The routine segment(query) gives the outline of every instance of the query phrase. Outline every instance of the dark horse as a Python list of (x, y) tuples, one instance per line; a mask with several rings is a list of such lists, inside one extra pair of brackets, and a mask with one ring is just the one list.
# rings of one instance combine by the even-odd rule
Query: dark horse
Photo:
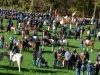
[(74, 36), (75, 40), (77, 40), (77, 38), (80, 38), (80, 32), (77, 31), (75, 32), (70, 33)]
[(8, 56), (6, 57), (10, 58), (9, 53), (10, 52), (0, 52), (0, 62), (2, 60), (4, 56)]
[(42, 51), (44, 49), (44, 45), (50, 45), (48, 44), (52, 45), (52, 52), (54, 50), (54, 46), (55, 44), (53, 39), (49, 39), (45, 38), (47, 37), (43, 38), (41, 36), (40, 41), (42, 45)]

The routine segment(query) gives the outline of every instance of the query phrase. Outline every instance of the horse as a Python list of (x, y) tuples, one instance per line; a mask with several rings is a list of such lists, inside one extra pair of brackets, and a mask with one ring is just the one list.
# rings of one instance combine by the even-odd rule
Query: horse
[(0, 62), (2, 60), (4, 56), (7, 56), (9, 60), (9, 52), (0, 52)]
[(22, 38), (24, 38), (25, 34), (25, 29), (23, 27), (21, 33), (22, 34)]
[(36, 43), (32, 41), (31, 43), (30, 41), (28, 42), (29, 46), (30, 46), (34, 49), (36, 49)]
[(54, 50), (54, 46), (55, 44), (53, 39), (42, 38), (41, 36), (40, 41), (41, 45), (42, 43), (42, 51), (44, 49), (44, 45), (50, 45), (48, 44), (52, 45), (52, 52)]
[(19, 73), (20, 71), (23, 58), (23, 55), (19, 53), (13, 54), (13, 52), (11, 51), (9, 52), (10, 60), (10, 66), (11, 64), (12, 63), (17, 62), (18, 67), (19, 69)]
[(78, 36), (80, 39), (80, 32), (76, 31), (77, 32), (72, 32), (71, 35), (74, 35), (75, 40), (77, 40)]
[(58, 44), (59, 42), (62, 47), (62, 44), (66, 44), (64, 45), (69, 46), (69, 41), (66, 39), (62, 39), (64, 40), (58, 40)]
[[(91, 53), (93, 51), (94, 47), (94, 41), (92, 40), (87, 40), (85, 37), (84, 39), (84, 46), (86, 47), (90, 46), (91, 50)], [(84, 48), (83, 49), (84, 51)], [(87, 49), (88, 51), (88, 48)]]
[(13, 30), (14, 30), (14, 34), (16, 34), (16, 27), (15, 26), (11, 26), (10, 29)]
[[(12, 62), (14, 62), (17, 61), (17, 64), (19, 69), (19, 72), (20, 72), (21, 64), (22, 64), (23, 57), (22, 54), (18, 53), (17, 54), (13, 54), (12, 51), (9, 52), (0, 52), (0, 62), (3, 59), (4, 56), (7, 56), (9, 60), (10, 63), (10, 67)], [(13, 63), (13, 64), (15, 64)], [(14, 66), (14, 65), (13, 66)]]
[(74, 22), (72, 21), (72, 17), (68, 17), (67, 15), (65, 16), (60, 18), (60, 24), (62, 25), (67, 24), (71, 24), (73, 26), (77, 26), (78, 24), (78, 22)]
[(18, 47), (20, 51), (21, 54), (23, 51), (23, 44), (19, 39), (18, 42), (16, 44)]

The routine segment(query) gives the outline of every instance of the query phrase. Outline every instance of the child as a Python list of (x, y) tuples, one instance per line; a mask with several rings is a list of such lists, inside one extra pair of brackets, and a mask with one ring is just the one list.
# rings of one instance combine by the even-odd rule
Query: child
[(8, 50), (8, 42), (6, 42), (5, 45), (6, 50)]

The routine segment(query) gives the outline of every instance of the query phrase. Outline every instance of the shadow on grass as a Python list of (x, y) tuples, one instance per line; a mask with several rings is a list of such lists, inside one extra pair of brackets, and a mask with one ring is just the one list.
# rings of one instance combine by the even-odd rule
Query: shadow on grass
[(19, 75), (21, 74), (17, 74), (5, 73), (0, 73), (0, 75)]
[(94, 51), (99, 52), (100, 52), (100, 49), (94, 49)]
[[(18, 67), (15, 67), (3, 66), (0, 65), (0, 67), (5, 69), (6, 70), (14, 70), (18, 71)], [(29, 70), (25, 68), (21, 68), (21, 71), (29, 72)], [(1, 74), (0, 73), (0, 75), (1, 75)]]
[[(32, 70), (32, 72), (36, 72), (43, 73), (58, 73), (62, 71), (58, 70), (50, 70), (44, 69), (46, 70), (40, 69), (36, 69)], [(67, 73), (66, 71), (65, 73)]]
[(68, 46), (74, 48), (79, 48), (79, 47), (71, 45)]
[(52, 53), (52, 51), (47, 50), (45, 51), (44, 49), (43, 53)]

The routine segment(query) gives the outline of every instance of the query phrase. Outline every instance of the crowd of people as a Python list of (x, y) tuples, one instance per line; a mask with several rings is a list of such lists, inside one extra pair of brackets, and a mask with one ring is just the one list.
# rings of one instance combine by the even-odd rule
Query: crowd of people
[[(9, 28), (13, 26), (12, 18), (13, 19), (17, 20), (17, 24), (16, 27), (18, 31), (18, 34), (21, 35), (22, 33), (23, 27), (25, 31), (25, 35), (29, 35), (30, 34), (30, 30), (28, 28), (29, 24), (30, 26), (35, 31), (32, 33), (32, 37), (28, 38), (30, 39), (22, 38), (24, 47), (24, 49), (25, 51), (29, 41), (34, 41), (33, 39), (33, 36), (39, 36), (38, 33), (39, 32), (41, 31), (40, 28), (38, 30), (38, 27), (45, 25), (48, 25), (46, 29), (44, 29), (44, 31), (46, 30), (46, 33), (42, 35), (42, 37), (48, 40), (48, 39), (43, 36), (48, 36), (50, 40), (51, 39), (53, 38), (54, 42), (57, 43), (57, 41), (59, 38), (62, 42), (63, 40), (64, 39), (69, 38), (71, 37), (73, 32), (76, 33), (78, 32), (81, 36), (81, 30), (85, 31), (84, 26), (84, 20), (78, 23), (80, 24), (76, 26), (73, 31), (71, 29), (69, 23), (68, 26), (64, 25), (61, 25), (60, 29), (61, 31), (61, 35), (58, 39), (57, 33), (57, 27), (58, 29), (60, 22), (59, 24), (60, 15), (54, 16), (56, 15), (44, 13), (44, 14), (37, 13), (33, 13), (23, 12), (12, 10), (0, 10), (1, 16), (2, 16), (1, 18), (5, 18), (9, 20), (6, 23), (6, 28), (7, 26), (6, 32), (10, 33), (9, 32), (12, 30)], [(80, 44), (79, 48), (84, 51), (82, 51), (82, 57), (77, 51), (74, 47), (73, 49), (75, 49), (71, 52), (68, 47), (65, 50), (61, 45), (58, 50), (54, 50), (53, 53), (54, 62), (53, 64), (53, 68), (57, 68), (58, 67), (57, 65), (59, 64), (65, 68), (67, 67), (68, 70), (72, 69), (76, 69), (76, 75), (80, 75), (81, 72), (82, 74), (83, 75), (84, 75), (85, 71), (87, 71), (87, 75), (95, 75), (93, 74), (97, 75), (99, 74), (100, 64), (100, 53), (97, 55), (96, 62), (95, 64), (91, 64), (93, 63), (89, 60), (90, 56), (89, 52), (87, 50), (83, 50), (83, 46), (84, 38), (75, 36), (75, 40), (80, 39)], [(44, 58), (42, 55), (43, 53), (42, 48), (38, 48), (40, 47), (40, 43), (39, 39), (37, 40), (35, 40), (36, 44), (36, 49), (33, 50), (33, 66), (40, 67), (44, 67), (49, 68), (48, 63)], [(4, 48), (8, 50), (8, 49), (12, 50), (14, 54), (17, 53), (19, 53), (19, 49), (17, 45), (16, 45), (18, 41), (18, 38), (13, 35), (10, 37), (9, 38), (9, 43), (7, 40), (6, 42), (3, 34), (0, 38), (0, 49)], [(94, 27), (91, 31), (90, 25), (87, 30), (90, 30), (90, 34), (87, 36), (87, 40), (89, 40), (91, 39), (91, 35), (93, 35), (95, 41), (98, 36), (98, 41), (100, 41), (100, 31), (99, 26), (100, 26), (99, 22), (95, 21), (94, 23), (95, 23)], [(53, 33), (52, 31), (53, 36), (51, 36), (51, 32), (50, 28), (52, 28)], [(3, 24), (3, 20), (1, 19), (1, 24)], [(72, 18), (76, 19), (74, 21), (78, 18), (74, 17)], [(24, 28), (23, 26), (22, 22), (23, 24), (24, 22)], [(1, 31), (3, 29), (1, 28), (0, 28)], [(98, 32), (96, 32), (97, 30), (98, 27)], [(4, 26), (2, 25), (0, 25), (0, 26)], [(10, 15), (10, 19), (9, 17)], [(55, 44), (54, 46), (56, 46)], [(58, 63), (59, 62), (61, 63)]]

